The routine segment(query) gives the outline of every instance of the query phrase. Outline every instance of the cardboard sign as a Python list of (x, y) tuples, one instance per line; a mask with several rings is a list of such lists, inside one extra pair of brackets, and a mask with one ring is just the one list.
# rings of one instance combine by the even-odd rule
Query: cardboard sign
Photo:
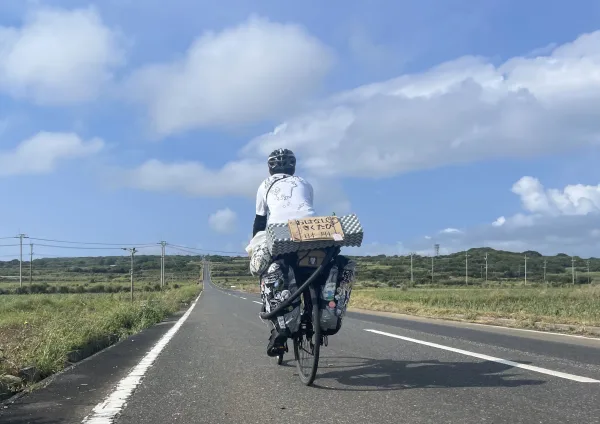
[(334, 216), (327, 216), (323, 217), (310, 217), (297, 220), (292, 220), (288, 221), (289, 230), (294, 242), (317, 241), (327, 240), (342, 241), (344, 240), (344, 233), (338, 217)]

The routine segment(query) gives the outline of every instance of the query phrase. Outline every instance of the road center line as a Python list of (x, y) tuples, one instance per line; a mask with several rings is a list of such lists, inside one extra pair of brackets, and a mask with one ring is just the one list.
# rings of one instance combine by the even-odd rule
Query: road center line
[(597, 380), (589, 378), (547, 369), (503, 359), (460, 349), (425, 341), (371, 329), (364, 330), (373, 333), (403, 340), (436, 348), (453, 352), (489, 361), (524, 369), (561, 378), (584, 383), (600, 383), (600, 380)]
[(153, 347), (132, 370), (127, 376), (120, 381), (112, 393), (103, 401), (95, 406), (91, 414), (85, 417), (82, 422), (84, 424), (108, 424), (113, 423), (116, 416), (124, 407), (127, 400), (138, 385), (147, 371), (164, 348), (176, 333), (189, 316), (202, 294), (202, 291), (181, 318), (161, 338)]

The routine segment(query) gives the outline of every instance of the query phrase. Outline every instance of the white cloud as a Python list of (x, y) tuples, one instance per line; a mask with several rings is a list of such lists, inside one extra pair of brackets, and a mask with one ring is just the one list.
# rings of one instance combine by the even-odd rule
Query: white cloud
[(586, 215), (592, 212), (600, 212), (600, 185), (594, 186), (578, 184), (566, 186), (562, 191), (554, 189), (545, 190), (542, 184), (535, 178), (528, 176), (521, 178), (518, 182), (514, 184), (512, 191), (520, 196), (524, 209), (529, 212), (552, 216), (565, 215)]
[(124, 52), (120, 46), (121, 38), (119, 34), (105, 25), (95, 8), (91, 6), (84, 9), (65, 10), (56, 8), (36, 8), (27, 14), (21, 27), (0, 27), (0, 89), (18, 98), (27, 98), (43, 105), (65, 105), (91, 100), (100, 94), (106, 83), (112, 80), (114, 69), (124, 63)]
[(270, 132), (254, 139), (243, 151), (248, 155), (264, 155), (276, 147), (284, 144), (302, 156), (310, 171), (319, 175), (338, 176), (386, 177), (415, 170), (479, 161), (491, 158), (522, 157), (546, 154), (585, 145), (596, 144), (600, 141), (600, 31), (583, 35), (573, 42), (557, 47), (547, 56), (513, 58), (498, 66), (480, 57), (464, 57), (440, 65), (420, 74), (405, 75), (383, 82), (367, 85), (333, 96), (314, 111), (289, 119)]
[[(451, 231), (441, 231), (436, 241), (449, 251), (457, 251), (469, 248), (486, 246), (500, 249), (518, 251), (532, 250), (553, 254), (561, 252), (585, 256), (596, 255), (600, 246), (600, 185), (586, 185), (580, 184), (568, 185), (561, 189), (547, 189), (535, 178), (527, 176), (522, 178), (513, 185), (513, 192), (520, 197), (524, 211), (509, 217), (502, 216), (490, 224), (474, 226), (459, 232)], [(417, 240), (409, 246), (416, 249), (426, 249), (427, 243)]]
[[(166, 192), (175, 192), (191, 196), (217, 197), (238, 196), (254, 199), (259, 185), (268, 175), (265, 164), (252, 160), (242, 160), (229, 162), (219, 169), (209, 169), (203, 163), (193, 161), (165, 163), (154, 158), (132, 170), (116, 172), (116, 185), (149, 191)], [(314, 206), (318, 214), (329, 214), (333, 212), (339, 215), (351, 212), (351, 205), (344, 192), (338, 180), (323, 178), (315, 178), (305, 175), (300, 171), (296, 174), (305, 177), (313, 186), (315, 195)]]
[[(552, 49), (548, 56), (512, 58), (497, 67), (482, 58), (465, 57), (440, 65), (420, 74), (405, 75), (388, 81), (363, 86), (331, 97), (312, 112), (291, 118), (268, 133), (251, 140), (240, 152), (241, 160), (226, 164), (221, 170), (209, 171), (200, 164), (191, 165), (187, 172), (174, 172), (178, 164), (165, 165), (152, 161), (145, 165), (156, 173), (134, 171), (136, 186), (151, 189), (177, 190), (197, 195), (254, 195), (256, 185), (262, 177), (262, 168), (258, 164), (252, 181), (243, 173), (238, 177), (210, 179), (249, 163), (262, 163), (267, 154), (275, 148), (283, 146), (293, 149), (297, 154), (302, 173), (317, 185), (332, 182), (341, 188), (340, 179), (347, 176), (386, 177), (414, 170), (478, 161), (491, 158), (536, 156), (600, 142), (600, 31), (583, 35), (573, 42)], [(494, 229), (503, 244), (509, 236), (516, 240), (517, 231), (537, 231), (544, 220), (563, 216), (566, 222), (569, 215), (585, 214), (599, 207), (598, 189), (592, 186), (572, 185), (561, 191), (544, 189), (535, 179), (526, 176), (514, 185), (513, 192), (521, 197), (525, 212), (507, 218), (503, 216), (487, 226), (481, 235)], [(317, 205), (340, 190), (325, 190), (315, 189)], [(473, 235), (473, 229), (465, 229), (464, 233), (442, 233), (443, 236), (466, 240)], [(342, 192), (340, 203), (350, 206)], [(166, 169), (167, 178), (159, 175)]]
[[(597, 257), (600, 250), (600, 204), (599, 200), (600, 185), (586, 185), (580, 184), (568, 185), (561, 189), (546, 189), (536, 178), (525, 176), (513, 185), (513, 192), (520, 197), (524, 211), (508, 217), (502, 216), (490, 224), (477, 225), (461, 230), (450, 228), (439, 231), (434, 241), (440, 244), (440, 254), (446, 254), (478, 247), (489, 247), (502, 250), (520, 252), (531, 250), (546, 254), (566, 253), (586, 257), (593, 256)], [(371, 255), (383, 254), (392, 255), (407, 255), (412, 251), (424, 256), (433, 254), (432, 237), (424, 236), (411, 241), (396, 244), (368, 243), (359, 248), (348, 249), (352, 254)]]
[(206, 32), (194, 41), (183, 58), (172, 63), (150, 65), (135, 73), (130, 82), (134, 97), (146, 105), (154, 128), (160, 135), (167, 135), (201, 127), (224, 126), (249, 123), (267, 118), (279, 118), (303, 101), (318, 84), (333, 63), (332, 52), (298, 25), (277, 23), (252, 15), (246, 22), (218, 33)]
[(447, 228), (443, 230), (441, 230), (441, 233), (448, 234), (457, 233), (461, 233), (461, 231), (457, 229), (453, 228)]
[(493, 222), (492, 225), (496, 227), (501, 226), (505, 224), (506, 220), (504, 216), (501, 216)]
[(261, 181), (265, 178), (265, 166), (255, 162), (245, 161), (230, 162), (218, 170), (209, 169), (201, 163), (192, 161), (184, 162), (164, 163), (158, 160), (154, 159), (146, 162), (134, 170), (126, 171), (119, 174), (120, 180), (119, 185), (150, 191), (176, 192), (192, 196), (208, 196), (213, 197), (236, 196), (253, 197)]
[(101, 139), (93, 139), (86, 142), (73, 133), (62, 133), (40, 132), (34, 136), (22, 142), (14, 149), (10, 151), (0, 151), (0, 176), (6, 176), (30, 174), (46, 174), (52, 172), (58, 166), (59, 162), (64, 160), (81, 158), (98, 153), (105, 146)]
[[(237, 216), (235, 212), (228, 208), (224, 208), (217, 211), (209, 216), (209, 224), (212, 229), (216, 232), (223, 234), (230, 234), (234, 232), (236, 228), (237, 222)], [(233, 251), (233, 248), (228, 249)]]

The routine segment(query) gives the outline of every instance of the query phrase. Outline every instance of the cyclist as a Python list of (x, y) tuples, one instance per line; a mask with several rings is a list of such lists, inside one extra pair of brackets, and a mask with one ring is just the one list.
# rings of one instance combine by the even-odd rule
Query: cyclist
[(262, 182), (257, 191), (256, 204), (256, 214), (253, 227), (253, 237), (257, 232), (266, 230), (267, 223), (286, 223), (290, 220), (302, 218), (315, 215), (313, 204), (313, 189), (310, 183), (300, 177), (295, 176), (296, 158), (293, 152), (288, 149), (277, 149), (270, 154), (267, 160), (270, 176)]
[[(313, 188), (310, 183), (301, 177), (295, 176), (296, 158), (293, 152), (288, 149), (277, 149), (270, 154), (267, 160), (270, 176), (263, 181), (258, 188), (256, 200), (256, 214), (253, 226), (253, 237), (260, 231), (264, 231), (269, 223), (286, 223), (290, 220), (302, 218), (315, 215), (313, 204)], [(287, 335), (278, 333), (277, 329), (273, 327), (267, 348), (267, 355), (276, 357), (284, 348), (284, 344), (287, 339)]]

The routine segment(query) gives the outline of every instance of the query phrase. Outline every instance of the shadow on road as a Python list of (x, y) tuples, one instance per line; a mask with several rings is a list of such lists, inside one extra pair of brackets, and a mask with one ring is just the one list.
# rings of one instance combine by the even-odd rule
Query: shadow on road
[[(454, 388), (477, 387), (513, 387), (544, 384), (545, 381), (540, 380), (516, 378), (515, 374), (504, 372), (514, 367), (493, 362), (443, 362), (435, 360), (423, 361), (410, 361), (380, 360), (356, 357), (321, 357), (316, 381), (313, 387), (327, 390), (350, 391), (375, 391), (398, 390), (420, 388)], [(326, 387), (319, 383), (327, 379), (331, 379), (337, 382), (336, 387)]]
[[(28, 414), (19, 414), (11, 415), (7, 417), (3, 417), (0, 413), (0, 423), (21, 424), (55, 424), (64, 423), (64, 421), (59, 419), (46, 418), (32, 417), (26, 415)], [(8, 421), (3, 421), (4, 418), (8, 419)]]

